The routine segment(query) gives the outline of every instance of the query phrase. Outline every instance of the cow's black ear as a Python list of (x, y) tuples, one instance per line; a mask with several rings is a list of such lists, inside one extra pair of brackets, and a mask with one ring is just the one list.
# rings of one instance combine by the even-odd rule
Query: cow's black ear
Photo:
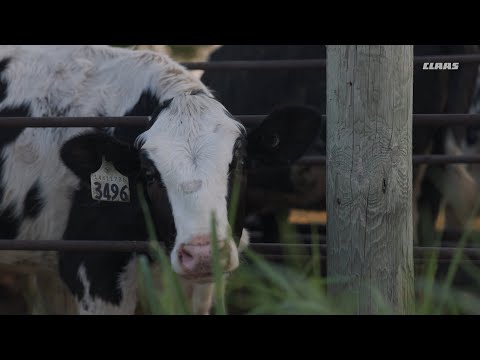
[(259, 126), (248, 134), (248, 158), (255, 159), (267, 163), (278, 164), (289, 163), (299, 158), (317, 137), (320, 129), (325, 129), (320, 112), (314, 108), (305, 106), (290, 105), (275, 110), (268, 116), (264, 120)]
[(134, 148), (127, 144), (119, 141), (112, 136), (104, 133), (88, 133), (73, 138), (67, 141), (62, 147), (60, 153), (61, 158), (67, 167), (83, 180), (89, 181), (90, 175), (98, 170), (101, 166), (103, 157), (108, 161), (113, 163), (116, 169), (122, 174), (126, 176), (131, 176), (138, 172), (140, 168), (138, 153)]

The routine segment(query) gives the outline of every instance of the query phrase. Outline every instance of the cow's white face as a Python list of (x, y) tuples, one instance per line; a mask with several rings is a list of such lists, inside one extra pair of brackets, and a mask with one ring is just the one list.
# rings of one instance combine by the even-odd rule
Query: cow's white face
[[(201, 91), (176, 96), (164, 102), (158, 113), (153, 116), (150, 128), (135, 139), (135, 146), (118, 141), (115, 136), (102, 132), (83, 134), (67, 141), (61, 149), (62, 160), (74, 173), (88, 183), (90, 174), (98, 170), (104, 158), (112, 163), (122, 173), (145, 183), (159, 238), (167, 243), (172, 239), (171, 262), (174, 270), (182, 276), (196, 282), (212, 281), (212, 236), (211, 231), (212, 213), (215, 217), (217, 237), (224, 272), (232, 272), (239, 264), (239, 249), (248, 244), (248, 233), (243, 229), (244, 205), (246, 197), (247, 168), (252, 160), (276, 164), (290, 162), (300, 157), (315, 138), (321, 125), (321, 115), (313, 109), (302, 106), (289, 106), (275, 110), (256, 128), (247, 134), (242, 125), (238, 123), (218, 101)], [(229, 224), (228, 211), (234, 177), (241, 181), (235, 224)], [(231, 232), (235, 241), (228, 236)]]
[[(166, 192), (170, 204), (176, 230), (175, 243), (170, 255), (173, 268), (177, 273), (191, 279), (201, 281), (211, 277), (212, 247), (211, 223), (213, 214), (216, 220), (216, 230), (222, 255), (223, 270), (228, 273), (238, 266), (238, 250), (232, 238), (228, 236), (231, 230), (228, 220), (229, 183), (232, 179), (231, 169), (232, 161), (244, 163), (237, 150), (246, 134), (242, 125), (230, 117), (222, 105), (205, 93), (193, 95), (187, 94), (173, 98), (161, 111), (151, 128), (136, 140), (142, 157), (143, 171), (148, 177), (149, 196), (152, 204), (166, 199), (162, 191)], [(248, 241), (244, 230), (242, 242)]]

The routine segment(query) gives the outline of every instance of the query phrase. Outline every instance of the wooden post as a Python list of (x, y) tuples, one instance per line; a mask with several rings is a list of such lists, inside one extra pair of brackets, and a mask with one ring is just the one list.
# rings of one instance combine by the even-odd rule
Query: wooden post
[(385, 310), (385, 304), (396, 313), (408, 313), (412, 311), (414, 291), (412, 205), (412, 110), (413, 88), (413, 45), (341, 45), (327, 47), (327, 246), (327, 265), (328, 277), (335, 282), (328, 287), (331, 295), (343, 295), (352, 301), (357, 314), (377, 314)]

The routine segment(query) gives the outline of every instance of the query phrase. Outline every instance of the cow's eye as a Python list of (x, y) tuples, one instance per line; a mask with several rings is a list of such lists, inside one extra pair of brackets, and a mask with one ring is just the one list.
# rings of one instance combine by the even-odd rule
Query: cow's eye
[(154, 184), (158, 187), (162, 188), (166, 188), (159, 173), (155, 168), (151, 168), (146, 168), (144, 171), (144, 178), (147, 184), (150, 185)]
[(156, 176), (154, 175), (156, 175), (154, 171), (150, 169), (147, 169), (144, 174), (145, 178), (146, 181), (149, 182), (149, 183), (154, 181)]

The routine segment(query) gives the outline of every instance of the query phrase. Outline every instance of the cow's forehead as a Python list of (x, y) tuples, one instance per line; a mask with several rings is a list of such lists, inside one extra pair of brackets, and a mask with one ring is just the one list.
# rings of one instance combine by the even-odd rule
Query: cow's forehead
[(239, 123), (233, 120), (221, 103), (204, 93), (196, 95), (191, 95), (187, 93), (173, 98), (165, 109), (160, 114), (157, 120), (150, 129), (152, 133), (163, 133), (180, 138), (186, 136), (194, 136), (201, 131), (206, 132), (217, 131), (226, 132), (230, 131), (238, 134), (242, 128)]
[(218, 174), (225, 176), (232, 158), (232, 151), (237, 139), (243, 135), (245, 131), (242, 125), (233, 119), (219, 102), (206, 95), (183, 95), (173, 99), (167, 108), (162, 111), (151, 128), (146, 133), (142, 134), (143, 149), (147, 152), (164, 177), (168, 182), (169, 174), (178, 181), (187, 181), (193, 178), (211, 178)]

